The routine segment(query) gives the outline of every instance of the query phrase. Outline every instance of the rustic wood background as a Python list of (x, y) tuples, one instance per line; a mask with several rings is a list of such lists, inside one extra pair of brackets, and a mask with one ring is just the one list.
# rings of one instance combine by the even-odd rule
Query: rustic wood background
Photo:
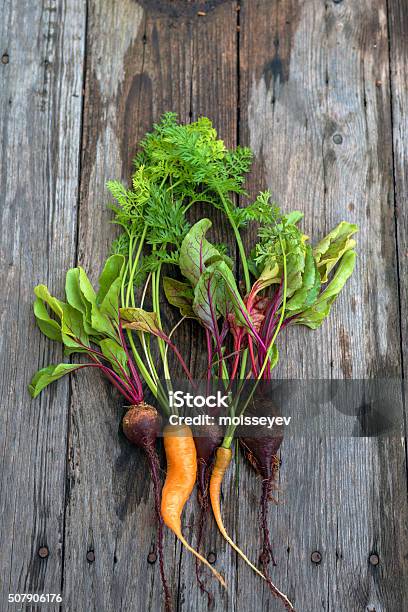
[[(31, 309), (33, 285), (45, 281), (55, 293), (63, 292), (64, 270), (78, 262), (96, 276), (113, 235), (104, 182), (110, 178), (129, 179), (136, 143), (163, 111), (176, 110), (184, 122), (208, 114), (228, 145), (249, 144), (258, 156), (249, 184), (252, 194), (267, 184), (283, 208), (299, 208), (306, 213), (306, 231), (317, 236), (344, 217), (360, 225), (358, 269), (337, 304), (330, 322), (314, 333), (296, 328), (282, 346), (281, 376), (324, 378), (402, 376), (407, 362), (407, 303), (408, 89), (408, 3), (404, 0), (256, 0), (195, 2), (184, 0), (3, 0), (0, 23), (1, 219), (1, 307), (0, 516), (0, 610), (15, 610), (23, 607), (7, 603), (8, 592), (64, 593), (62, 609), (76, 611), (161, 610), (162, 596), (157, 563), (148, 563), (155, 544), (152, 492), (143, 455), (131, 448), (119, 430), (121, 403), (95, 373), (81, 374), (52, 385), (36, 402), (30, 401), (26, 386), (35, 369), (62, 358), (61, 348), (42, 338), (34, 323)], [(406, 441), (399, 439), (285, 440), (282, 450), (280, 505), (271, 508), (270, 525), (278, 564), (272, 576), (301, 612), (332, 611), (402, 612), (407, 609), (408, 522)], [(217, 610), (282, 610), (257, 578), (238, 560), (210, 524), (205, 542), (205, 554), (215, 553), (217, 567), (225, 573), (230, 589), (223, 593), (211, 579)], [(253, 559), (258, 554), (257, 505), (261, 484), (240, 458), (239, 504), (232, 470), (225, 490), (225, 523)], [(193, 558), (167, 532), (165, 540), (166, 563), (177, 611), (205, 610), (208, 604), (195, 583)], [(194, 543), (197, 506), (192, 498), (184, 517), (186, 537)], [(183, 341), (193, 367), (200, 363), (200, 345)], [(225, 237), (225, 221), (216, 219), (217, 238)], [(189, 338), (191, 330), (187, 325), (177, 339)], [(310, 560), (316, 550), (322, 555), (320, 564)]]

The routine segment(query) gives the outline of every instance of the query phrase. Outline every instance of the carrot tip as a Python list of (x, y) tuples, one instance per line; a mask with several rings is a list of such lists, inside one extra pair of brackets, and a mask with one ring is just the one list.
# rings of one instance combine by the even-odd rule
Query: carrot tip
[(192, 547), (190, 546), (181, 533), (175, 533), (183, 545), (203, 563), (207, 566), (225, 589), (228, 588), (221, 574), (209, 563), (207, 559), (206, 559)]

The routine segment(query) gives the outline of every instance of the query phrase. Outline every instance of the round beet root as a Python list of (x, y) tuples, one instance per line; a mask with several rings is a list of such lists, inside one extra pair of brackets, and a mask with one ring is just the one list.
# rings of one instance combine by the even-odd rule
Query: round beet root
[(159, 435), (161, 426), (161, 418), (156, 409), (150, 405), (145, 403), (141, 403), (130, 407), (123, 418), (122, 424), (124, 433), (130, 442), (144, 449), (148, 445), (155, 444), (157, 436)]
[(155, 445), (156, 441), (161, 429), (161, 418), (156, 409), (152, 406), (144, 403), (141, 403), (130, 407), (123, 418), (122, 423), (124, 433), (130, 442), (143, 449), (147, 457), (154, 489), (155, 508), (158, 524), (158, 542), (159, 562), (161, 578), (165, 597), (165, 606), (166, 612), (171, 612), (171, 596), (167, 581), (165, 576), (163, 558), (163, 522), (160, 510), (161, 501), (160, 470), (160, 465)]

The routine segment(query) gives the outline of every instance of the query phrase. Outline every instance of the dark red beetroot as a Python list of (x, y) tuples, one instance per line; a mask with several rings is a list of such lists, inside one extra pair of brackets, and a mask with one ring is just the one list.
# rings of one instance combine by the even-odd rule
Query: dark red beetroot
[(164, 570), (163, 557), (163, 523), (160, 511), (161, 499), (161, 491), (159, 475), (160, 465), (155, 444), (161, 429), (161, 418), (157, 411), (154, 407), (143, 402), (130, 407), (123, 418), (122, 423), (124, 433), (130, 442), (143, 449), (147, 457), (154, 488), (155, 509), (158, 522), (158, 545), (160, 572), (165, 596), (165, 607), (166, 611), (171, 611), (171, 597)]
[[(196, 546), (198, 551), (203, 538), (209, 506), (208, 490), (211, 471), (216, 449), (221, 445), (223, 437), (221, 428), (216, 424), (199, 427), (194, 438), (197, 454), (197, 471), (198, 493), (198, 499), (200, 507), (200, 512), (197, 542)], [(196, 558), (196, 576), (201, 590), (207, 594), (209, 604), (211, 604), (213, 597), (205, 587), (200, 575), (201, 566)]]

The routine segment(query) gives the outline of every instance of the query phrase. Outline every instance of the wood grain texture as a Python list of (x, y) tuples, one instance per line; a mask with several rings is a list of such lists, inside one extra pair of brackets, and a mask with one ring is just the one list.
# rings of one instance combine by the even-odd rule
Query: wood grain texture
[[(237, 83), (236, 72), (236, 4), (228, 2), (208, 13), (204, 19), (180, 5), (176, 12), (163, 10), (163, 3), (136, 3), (129, 0), (119, 4), (106, 1), (90, 2), (88, 16), (88, 34), (80, 215), (79, 222), (79, 262), (95, 276), (107, 253), (115, 231), (105, 204), (108, 198), (105, 183), (108, 178), (120, 178), (128, 182), (137, 143), (164, 111), (176, 111), (185, 123), (201, 114), (209, 114), (229, 145), (235, 143)], [(121, 402), (91, 373), (74, 379), (72, 401), (70, 448), (70, 489), (67, 501), (67, 537), (64, 575), (67, 609), (95, 609), (114, 610), (118, 607), (157, 610), (161, 608), (162, 598), (158, 564), (148, 565), (148, 553), (154, 549), (156, 536), (152, 494), (149, 482), (145, 477), (147, 466), (143, 455), (129, 445), (118, 428), (123, 411)], [(171, 534), (165, 534), (166, 567), (176, 606), (183, 609), (206, 605), (206, 599), (197, 589), (194, 576), (194, 563), (190, 555), (184, 553)], [(200, 343), (191, 341), (192, 327), (187, 324), (178, 333), (176, 340), (184, 348), (192, 368), (199, 372), (204, 364)], [(187, 539), (192, 540), (197, 511), (194, 498), (183, 519)], [(213, 528), (206, 541), (207, 553), (217, 545), (220, 551), (217, 566), (221, 566), (225, 549)], [(213, 237), (219, 241), (223, 234), (222, 218), (217, 214)], [(162, 320), (166, 328), (171, 329), (176, 314), (169, 310)], [(90, 564), (85, 560), (88, 549), (94, 550), (95, 562)], [(106, 36), (104, 32), (121, 32), (120, 40)], [(141, 587), (139, 578), (143, 576), (148, 577)], [(211, 53), (215, 44), (216, 61)]]
[[(398, 376), (401, 372), (398, 320), (399, 316), (394, 221), (389, 66), (386, 3), (382, 2), (343, 3), (288, 2), (260, 2), (242, 2), (241, 17), (241, 139), (250, 143), (258, 157), (252, 181), (253, 190), (262, 188), (265, 178), (275, 200), (286, 210), (299, 208), (305, 213), (305, 233), (316, 238), (344, 218), (359, 224), (358, 247), (359, 258), (356, 272), (334, 308), (329, 321), (315, 332), (297, 329), (288, 334), (281, 347), (282, 364), (276, 376), (303, 378)], [(274, 509), (270, 527), (275, 537), (278, 565), (272, 573), (277, 583), (292, 596), (299, 610), (399, 610), (408, 595), (399, 578), (397, 589), (392, 586), (392, 576), (402, 577), (407, 571), (401, 545), (408, 538), (405, 528), (385, 537), (378, 526), (388, 520), (399, 526), (399, 516), (407, 516), (404, 448), (399, 441), (320, 439), (286, 440), (282, 446), (281, 505)], [(367, 561), (374, 548), (382, 559), (380, 571), (372, 569)], [(257, 595), (244, 588), (239, 596), (247, 608)], [(322, 562), (317, 566), (310, 561), (313, 550), (322, 552)], [(249, 524), (256, 520), (256, 512), (246, 517)], [(243, 476), (242, 487), (251, 486)], [(372, 288), (381, 286), (381, 296)]]
[(408, 154), (406, 144), (406, 140), (408, 129), (408, 77), (406, 68), (408, 59), (408, 46), (405, 33), (408, 27), (408, 7), (406, 2), (398, 1), (389, 3), (389, 22), (391, 81), (394, 156), (396, 234), (398, 247), (399, 281), (401, 311), (400, 315), (401, 333), (401, 345), (404, 357), (405, 375), (408, 361), (407, 346), (408, 329), (407, 325), (406, 306), (408, 294), (407, 272), (408, 250), (408, 215), (407, 210), (408, 182)]
[[(82, 372), (49, 388), (36, 402), (29, 402), (25, 385), (36, 368), (61, 359), (61, 350), (40, 337), (31, 316), (32, 286), (42, 281), (61, 294), (65, 269), (77, 261), (96, 279), (115, 233), (106, 204), (109, 199), (105, 184), (112, 177), (128, 182), (137, 142), (164, 111), (173, 110), (186, 122), (208, 114), (227, 145), (249, 144), (257, 156), (248, 186), (252, 197), (267, 185), (285, 210), (300, 208), (305, 214), (305, 231), (315, 240), (344, 217), (360, 225), (357, 270), (320, 331), (290, 330), (280, 343), (281, 365), (275, 375), (287, 378), (399, 377), (407, 363), (406, 282), (407, 113), (408, 13), (404, 0), (321, 1), (263, 0), (188, 2), (181, 0), (71, 0), (4, 2), (0, 49), (2, 158), (1, 237), (3, 303), (1, 346), (0, 477), (0, 610), (7, 609), (7, 592), (64, 592), (64, 611), (161, 610), (163, 603), (158, 564), (146, 560), (156, 543), (153, 497), (144, 455), (130, 446), (121, 431), (122, 401), (97, 374)], [(394, 612), (407, 609), (407, 488), (405, 439), (330, 439), (323, 437), (284, 440), (277, 504), (270, 507), (270, 526), (277, 565), (271, 572), (274, 582), (294, 600), (297, 611)], [(264, 586), (226, 545), (209, 519), (202, 554), (216, 553), (216, 566), (226, 577), (229, 591), (223, 592), (207, 572), (202, 573), (215, 597), (214, 610), (282, 610)], [(261, 484), (240, 455), (223, 486), (223, 513), (228, 530), (256, 563), (259, 552), (257, 517)], [(164, 544), (166, 568), (177, 611), (207, 610), (207, 599), (196, 586), (194, 560), (167, 531)], [(179, 328), (176, 337), (197, 376), (205, 364), (201, 337), (193, 324)], [(183, 516), (185, 537), (195, 545), (198, 508), (194, 494)], [(203, 208), (193, 215), (210, 214), (215, 219), (212, 236), (218, 242), (231, 235), (223, 216)], [(333, 414), (335, 432), (354, 428), (346, 417)], [(169, 330), (175, 320), (175, 312), (166, 308), (163, 323)], [(50, 558), (41, 561), (36, 554), (41, 545), (49, 546)], [(323, 555), (319, 565), (310, 561), (313, 550)], [(369, 564), (371, 553), (379, 554), (379, 566)], [(83, 85), (86, 93), (81, 126)]]
[[(32, 308), (34, 285), (44, 281), (52, 292), (60, 294), (64, 285), (64, 272), (75, 261), (79, 161), (85, 24), (84, 6), (80, 0), (67, 3), (59, 1), (3, 3), (0, 33), (2, 60), (0, 66), (0, 117), (3, 152), (1, 158), (1, 277), (2, 295), (0, 348), (1, 352), (0, 469), (0, 609), (15, 610), (17, 605), (8, 605), (7, 593), (60, 593), (62, 588), (63, 538), (67, 421), (69, 382), (67, 378), (35, 401), (30, 401), (26, 386), (37, 369), (63, 360), (62, 349), (41, 336), (34, 323)], [(39, 559), (38, 548), (48, 546), (48, 559)]]

